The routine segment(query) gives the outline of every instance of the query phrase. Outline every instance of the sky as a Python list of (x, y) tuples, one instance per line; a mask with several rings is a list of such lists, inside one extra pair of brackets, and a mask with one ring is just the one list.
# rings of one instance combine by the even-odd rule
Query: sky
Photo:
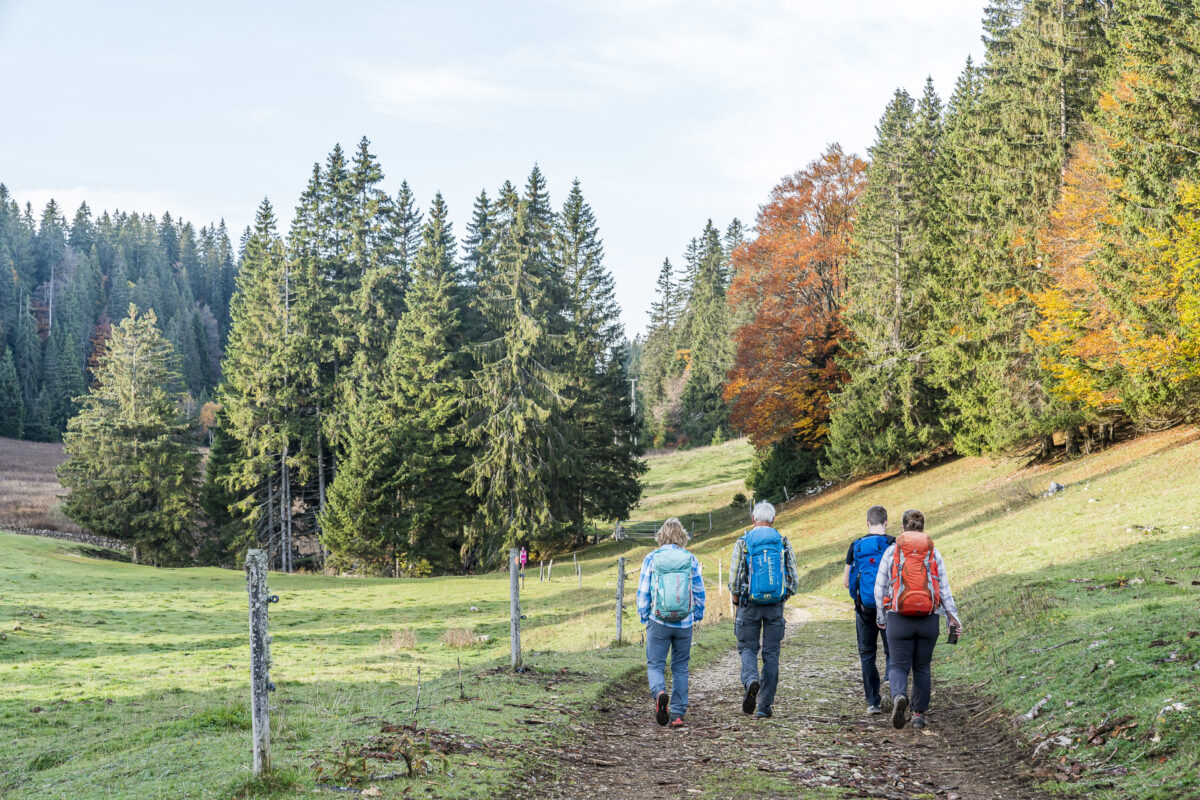
[(94, 209), (164, 213), (201, 225), (224, 218), (235, 238), (267, 196), (285, 226), (312, 167), (338, 143), (350, 150), (366, 134), (385, 172), (384, 188), (393, 194), (405, 178), (424, 206), (441, 190), (460, 236), (481, 188), (493, 195), (506, 178), (521, 186), (535, 162), (546, 175), (556, 205), (577, 177), (596, 215), (629, 336), (643, 331), (659, 268), (667, 256), (680, 268), (685, 245), (711, 219), (722, 229), (735, 216), (750, 224), (775, 183), (817, 157), (831, 141), (864, 155), (886, 103), (898, 86), (918, 95), (930, 75), (945, 100), (968, 55), (980, 61), (983, 0), (517, 0), (412, 2), (98, 3), (0, 0), (0, 177), (19, 202), (40, 209), (54, 196), (71, 216), (83, 199)]

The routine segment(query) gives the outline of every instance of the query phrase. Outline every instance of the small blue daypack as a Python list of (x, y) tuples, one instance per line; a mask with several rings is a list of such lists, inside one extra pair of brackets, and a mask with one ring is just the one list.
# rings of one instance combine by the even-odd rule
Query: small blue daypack
[(881, 558), (889, 546), (888, 536), (879, 534), (870, 534), (855, 541), (852, 546), (852, 562), (850, 566), (849, 585), (849, 593), (855, 603), (869, 609), (875, 609), (874, 588)]
[(776, 529), (768, 527), (759, 527), (751, 530), (744, 535), (749, 581), (748, 601), (757, 605), (773, 605), (785, 600), (786, 584), (783, 545), (783, 539)]

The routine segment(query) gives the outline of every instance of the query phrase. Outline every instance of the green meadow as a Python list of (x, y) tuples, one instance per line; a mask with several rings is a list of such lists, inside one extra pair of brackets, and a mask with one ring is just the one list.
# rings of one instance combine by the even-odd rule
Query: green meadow
[[(245, 582), (240, 572), (205, 569), (157, 570), (94, 557), (92, 549), (55, 540), (0, 533), (0, 725), (0, 794), (7, 798), (303, 796), (334, 774), (360, 779), (346, 755), (390, 723), (459, 736), (468, 746), (450, 755), (445, 773), (379, 781), (383, 796), (490, 797), (587, 715), (609, 682), (643, 664), (633, 599), (637, 566), (647, 547), (607, 542), (578, 554), (583, 576), (581, 589), (570, 556), (556, 558), (552, 582), (538, 582), (535, 565), (523, 593), (525, 657), (531, 672), (508, 672), (508, 575), (402, 580), (273, 575), (270, 581), (281, 602), (272, 606), (274, 787), (248, 781), (248, 656)], [(866, 506), (881, 502), (897, 521), (904, 508), (920, 507), (945, 558), (966, 629), (959, 645), (938, 647), (934, 683), (954, 681), (996, 701), (994, 712), (1017, 718), (1047, 696), (1036, 717), (1013, 724), (1040, 752), (1039, 767), (1048, 786), (1103, 798), (1180, 796), (1200, 788), (1200, 436), (1178, 428), (1066, 463), (1028, 468), (1017, 460), (957, 459), (918, 471), (839, 486), (781, 509), (778, 525), (795, 547), (801, 570), (801, 604), (845, 599), (840, 583), (846, 547), (862, 530)], [(733, 645), (726, 598), (716, 595), (717, 559), (723, 569), (746, 512), (728, 508), (751, 454), (744, 441), (654, 458), (639, 519), (714, 511), (714, 532), (700, 534), (692, 547), (705, 565), (711, 622), (699, 635), (700, 663)], [(618, 556), (630, 558), (625, 631), (634, 646), (612, 646)], [(850, 616), (846, 616), (846, 667), (857, 664)], [(1052, 479), (1068, 487), (1050, 498), (1041, 495)], [(395, 764), (372, 761), (369, 772), (392, 773)]]

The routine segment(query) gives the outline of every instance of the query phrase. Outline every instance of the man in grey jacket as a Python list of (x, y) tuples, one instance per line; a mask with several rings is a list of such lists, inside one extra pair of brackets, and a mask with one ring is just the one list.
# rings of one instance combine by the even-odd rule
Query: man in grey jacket
[[(741, 662), (741, 679), (744, 689), (742, 709), (745, 714), (754, 713), (757, 718), (769, 718), (773, 715), (772, 707), (777, 685), (781, 644), (785, 634), (784, 605), (787, 599), (798, 591), (798, 574), (794, 555), (787, 539), (782, 537), (784, 592), (779, 602), (766, 605), (750, 602), (750, 579), (746, 540), (748, 536), (767, 534), (773, 537), (779, 535), (772, 526), (776, 511), (770, 503), (760, 502), (754, 506), (752, 513), (753, 528), (735, 542), (731, 558), (729, 588), (732, 601), (736, 607), (735, 630)], [(762, 668), (760, 675), (758, 657), (761, 648)]]
[[(909, 510), (903, 516), (903, 532), (882, 556), (874, 589), (878, 627), (886, 632), (889, 654), (888, 681), (893, 700), (892, 722), (895, 728), (905, 726), (905, 712), (909, 705), (908, 684), (910, 671), (912, 675), (912, 725), (917, 730), (927, 726), (925, 715), (930, 701), (932, 656), (940, 631), (940, 617), (945, 616), (951, 630), (961, 634), (962, 628), (942, 557), (924, 532), (925, 520), (921, 511)], [(925, 575), (924, 585), (905, 586), (905, 575)], [(921, 609), (916, 614), (911, 608)], [(910, 568), (904, 566), (906, 558)]]

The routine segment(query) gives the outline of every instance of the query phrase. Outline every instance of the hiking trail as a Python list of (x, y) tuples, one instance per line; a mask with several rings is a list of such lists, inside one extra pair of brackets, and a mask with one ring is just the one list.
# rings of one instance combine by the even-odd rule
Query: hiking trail
[[(857, 797), (952, 800), (1039, 800), (1050, 797), (1032, 784), (1022, 750), (986, 701), (939, 683), (935, 652), (933, 697), (926, 731), (892, 728), (889, 714), (868, 715), (862, 694), (853, 623), (843, 607), (815, 597), (797, 597), (790, 605), (773, 718), (763, 721), (742, 714), (738, 656), (734, 648), (691, 673), (687, 727), (675, 731), (655, 724), (643, 670), (615, 684), (553, 755), (544, 750), (509, 796), (515, 800), (630, 800), (646, 798), (682, 798)], [(703, 629), (701, 636), (732, 637), (732, 620)]]

